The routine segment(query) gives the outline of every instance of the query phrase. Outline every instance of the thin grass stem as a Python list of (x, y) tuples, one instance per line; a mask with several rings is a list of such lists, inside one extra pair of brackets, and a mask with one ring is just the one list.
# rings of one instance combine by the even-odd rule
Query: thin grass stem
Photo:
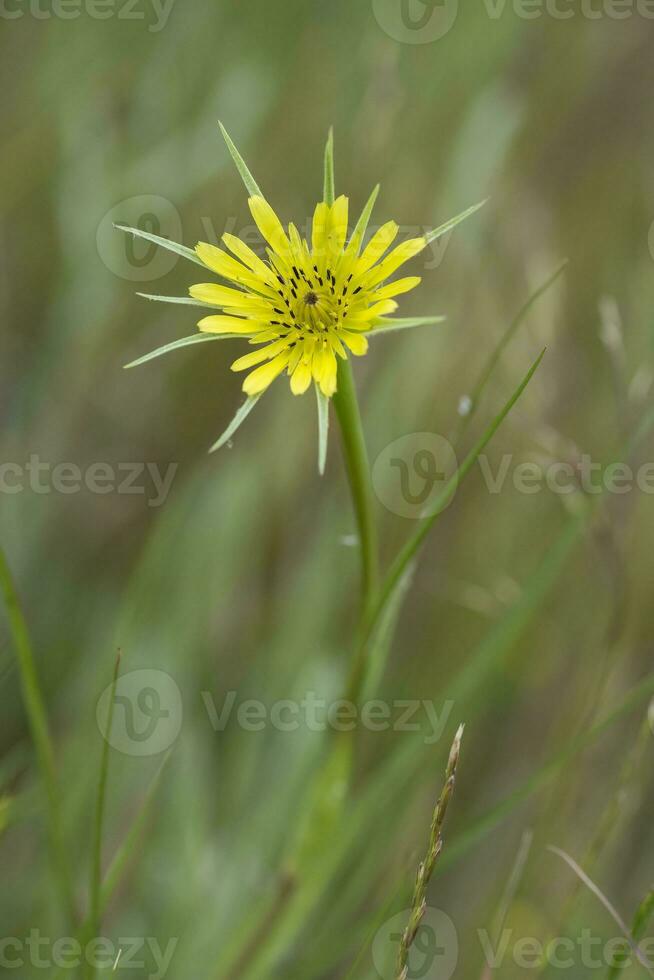
[(54, 761), (54, 754), (44, 701), (42, 695), (27, 624), (21, 608), (12, 575), (4, 552), (0, 547), (0, 585), (3, 595), (18, 664), (22, 693), (38, 764), (46, 795), (48, 831), (53, 865), (62, 901), (71, 924), (75, 923), (77, 917), (70, 868), (63, 835)]
[[(95, 937), (100, 935), (102, 908), (101, 898), (102, 886), (102, 849), (106, 792), (108, 776), (110, 738), (112, 727), (116, 687), (119, 674), (121, 656), (119, 652), (116, 658), (113, 675), (102, 749), (95, 816), (90, 891), (90, 917), (92, 930)], [(95, 977), (96, 971), (95, 966), (89, 964), (87, 975), (91, 978)]]

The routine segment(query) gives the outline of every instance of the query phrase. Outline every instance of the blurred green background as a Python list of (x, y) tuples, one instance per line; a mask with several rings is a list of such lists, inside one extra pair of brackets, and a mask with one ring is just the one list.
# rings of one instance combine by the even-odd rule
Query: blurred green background
[[(488, 463), (566, 460), (646, 462), (653, 443), (646, 435), (632, 458), (628, 442), (651, 408), (654, 285), (651, 225), (654, 218), (652, 97), (654, 22), (636, 9), (618, 19), (607, 4), (568, 5), (571, 18), (527, 17), (513, 4), (402, 1), (249, 3), (32, 6), (15, 0), (2, 11), (3, 154), (0, 168), (2, 462), (21, 468), (3, 471), (0, 534), (29, 622), (52, 726), (77, 899), (84, 910), (101, 743), (95, 712), (120, 647), (124, 670), (165, 671), (179, 688), (183, 719), (142, 836), (107, 910), (102, 936), (179, 939), (167, 977), (377, 977), (386, 953), (367, 943), (384, 921), (406, 908), (451, 738), (459, 721), (467, 724), (458, 787), (448, 820), (445, 859), (430, 889), (430, 903), (451, 915), (459, 934), (458, 976), (480, 977), (484, 959), (476, 931), (493, 924), (526, 830), (533, 843), (506, 920), (514, 936), (620, 935), (610, 917), (547, 845), (556, 844), (580, 860), (628, 922), (653, 881), (654, 737), (646, 722), (651, 675), (654, 526), (648, 493), (609, 494), (586, 521), (587, 494), (518, 493), (510, 479), (493, 495), (476, 467), (429, 540), (400, 618), (378, 697), (431, 700), (446, 724), (441, 739), (428, 745), (420, 732), (361, 733), (348, 836), (333, 853), (328, 891), (297, 909), (270, 962), (233, 967), (262, 900), (271, 893), (318, 741), (305, 732), (245, 731), (232, 716), (224, 731), (213, 730), (203, 691), (220, 707), (230, 690), (272, 706), (278, 699), (339, 696), (346, 673), (356, 610), (358, 574), (354, 524), (334, 426), (325, 479), (317, 477), (315, 399), (293, 399), (285, 382), (273, 386), (228, 450), (206, 455), (243, 397), (229, 365), (238, 343), (200, 345), (125, 373), (123, 363), (195, 329), (193, 309), (145, 303), (135, 291), (182, 295), (197, 276), (192, 265), (129, 243), (110, 224), (120, 219), (192, 244), (251, 229), (244, 190), (217, 130), (222, 119), (281, 218), (304, 225), (322, 189), (322, 153), (328, 125), (335, 127), (337, 184), (357, 214), (377, 180), (383, 185), (373, 221), (397, 220), (407, 234), (439, 224), (485, 196), (491, 202), (415, 269), (424, 283), (401, 304), (402, 315), (447, 314), (446, 324), (382, 338), (355, 367), (371, 460), (407, 432), (454, 433), (459, 406), (515, 312), (565, 257), (570, 267), (534, 308), (501, 360), (459, 455), (504, 402), (544, 345), (548, 352), (531, 386), (491, 446)], [(68, 936), (48, 864), (43, 808), (10, 636), (3, 615), (0, 636), (1, 937)], [(163, 756), (111, 751), (105, 853), (108, 862), (128, 832)], [(134, 492), (57, 492), (48, 481), (53, 465), (100, 463), (121, 474), (128, 463), (176, 467), (169, 493), (160, 507), (150, 479), (140, 475)], [(378, 503), (385, 562), (415, 526)], [(37, 486), (25, 468), (33, 457), (50, 466)], [(116, 968), (131, 977), (155, 974), (149, 957), (141, 969)], [(507, 954), (502, 976), (525, 975)], [(28, 962), (20, 977), (45, 974)]]

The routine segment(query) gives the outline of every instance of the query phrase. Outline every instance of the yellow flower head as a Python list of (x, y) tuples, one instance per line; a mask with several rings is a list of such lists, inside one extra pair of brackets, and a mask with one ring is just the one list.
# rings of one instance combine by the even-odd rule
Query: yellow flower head
[(361, 252), (361, 234), (355, 231), (348, 241), (348, 199), (341, 195), (332, 205), (322, 202), (315, 208), (310, 245), (291, 222), (287, 233), (270, 205), (258, 194), (248, 199), (252, 216), (267, 245), (268, 262), (262, 261), (245, 243), (225, 233), (223, 242), (231, 254), (210, 244), (200, 243), (195, 250), (200, 259), (210, 270), (231, 283), (230, 287), (207, 282), (190, 288), (192, 298), (222, 309), (222, 314), (205, 316), (198, 324), (201, 331), (247, 336), (256, 349), (233, 362), (233, 371), (251, 370), (244, 380), (243, 389), (250, 396), (262, 393), (281, 372), (289, 374), (291, 391), (297, 395), (305, 392), (313, 379), (327, 398), (334, 394), (337, 382), (337, 358), (365, 354), (368, 348), (367, 334), (398, 306), (393, 297), (416, 287), (421, 281), (419, 277), (401, 278), (385, 285), (387, 279), (404, 263), (419, 253), (428, 244), (424, 237), (407, 240), (388, 252), (400, 229), (393, 221), (381, 226)]
[(338, 359), (346, 360), (350, 354), (365, 355), (371, 335), (442, 321), (443, 317), (392, 318), (397, 308), (396, 297), (416, 287), (421, 281), (417, 275), (391, 279), (402, 265), (482, 206), (474, 206), (428, 234), (395, 244), (400, 229), (392, 220), (383, 225), (363, 244), (379, 187), (374, 190), (350, 236), (348, 232), (349, 204), (347, 196), (335, 197), (332, 135), (327, 142), (323, 200), (315, 207), (309, 244), (292, 223), (285, 229), (223, 127), (224, 138), (249, 193), (249, 208), (266, 245), (266, 260), (237, 237), (226, 233), (221, 237), (225, 248), (202, 242), (193, 250), (140, 229), (117, 226), (125, 231), (173, 251), (217, 275), (223, 282), (204, 282), (190, 287), (190, 297), (146, 296), (150, 300), (203, 306), (217, 311), (204, 316), (198, 323), (200, 333), (168, 344), (128, 365), (134, 367), (169, 351), (203, 341), (243, 337), (254, 349), (232, 362), (233, 371), (248, 371), (242, 386), (248, 398), (213, 449), (226, 443), (273, 380), (286, 371), (293, 394), (304, 394), (313, 380), (317, 395), (322, 433), (326, 432), (327, 400), (337, 392)]

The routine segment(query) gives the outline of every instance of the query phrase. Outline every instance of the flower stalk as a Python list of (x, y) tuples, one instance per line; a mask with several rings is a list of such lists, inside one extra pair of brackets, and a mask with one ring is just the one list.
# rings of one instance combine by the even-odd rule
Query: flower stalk
[(341, 433), (343, 454), (357, 523), (361, 560), (361, 587), (363, 616), (367, 617), (373, 605), (377, 591), (379, 574), (377, 533), (375, 521), (369, 463), (352, 370), (349, 361), (342, 361), (339, 366), (337, 391), (333, 397), (333, 401)]

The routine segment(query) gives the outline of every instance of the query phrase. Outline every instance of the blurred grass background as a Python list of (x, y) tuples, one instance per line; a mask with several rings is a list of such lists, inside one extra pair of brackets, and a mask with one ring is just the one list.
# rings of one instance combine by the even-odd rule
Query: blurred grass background
[[(409, 431), (453, 432), (459, 399), (470, 390), (494, 345), (528, 294), (567, 256), (570, 268), (536, 307), (502, 359), (474, 426), (496, 412), (544, 345), (549, 352), (528, 391), (491, 446), (490, 460), (571, 459), (586, 451), (599, 463), (625, 458), (625, 444), (651, 405), (654, 272), (648, 238), (654, 214), (652, 106), (654, 22), (638, 16), (524, 19), (509, 5), (494, 19), (482, 3), (461, 5), (450, 31), (430, 44), (405, 43), (388, 34), (371, 5), (252, 2), (173, 6), (164, 25), (144, 2), (141, 19), (37, 17), (28, 10), (2, 23), (3, 148), (0, 185), (2, 462), (141, 463), (178, 464), (166, 505), (152, 508), (143, 494), (2, 493), (0, 532), (30, 624), (51, 720), (79, 904), (84, 907), (101, 741), (94, 714), (120, 646), (126, 670), (154, 667), (172, 674), (181, 691), (185, 718), (137, 855), (107, 912), (103, 935), (180, 937), (168, 976), (224, 976), (223, 959), (273, 883), (316, 741), (302, 733), (213, 731), (200, 692), (263, 700), (340, 695), (355, 615), (357, 552), (343, 543), (354, 523), (334, 431), (325, 480), (317, 477), (315, 404), (276, 384), (241, 430), (231, 451), (205, 455), (242, 399), (224, 345), (204, 344), (126, 373), (121, 365), (158, 345), (194, 332), (193, 312), (139, 301), (135, 290), (182, 295), (197, 276), (186, 263), (134, 263), (110, 220), (136, 220), (151, 196), (164, 198), (161, 232), (189, 244), (251, 225), (242, 186), (217, 131), (221, 117), (282, 219), (304, 223), (321, 191), (321, 153), (329, 124), (335, 126), (337, 186), (358, 213), (375, 182), (383, 184), (374, 220), (431, 228), (488, 195), (487, 208), (456, 231), (401, 314), (446, 313), (447, 324), (386, 338), (355, 366), (371, 458)], [(350, 837), (325, 898), (304, 911), (269, 976), (342, 977), (383, 918), (405, 908), (451, 737), (460, 720), (467, 723), (457, 794), (447, 825), (446, 863), (431, 885), (430, 901), (453, 917), (460, 936), (459, 976), (480, 976), (482, 959), (475, 931), (492, 922), (526, 827), (535, 831), (530, 857), (508, 921), (517, 934), (548, 938), (581, 923), (611, 937), (616, 925), (583, 891), (560, 922), (575, 877), (545, 846), (554, 843), (582, 860), (635, 746), (634, 765), (592, 873), (628, 920), (652, 882), (654, 736), (643, 725), (648, 698), (642, 697), (588, 747), (551, 772), (542, 767), (614, 710), (652, 672), (652, 499), (638, 491), (608, 499), (591, 521), (577, 524), (584, 496), (522, 495), (510, 486), (491, 496), (476, 469), (431, 537), (401, 617), (379, 696), (454, 701), (444, 736), (435, 746), (403, 732), (362, 735)], [(45, 851), (43, 815), (11, 642), (2, 620), (1, 655), (2, 936), (65, 935)], [(106, 856), (123, 840), (160, 760), (111, 753)], [(386, 561), (413, 527), (379, 506)], [(539, 787), (482, 823), (534, 776)], [(376, 976), (368, 948), (353, 975)]]

